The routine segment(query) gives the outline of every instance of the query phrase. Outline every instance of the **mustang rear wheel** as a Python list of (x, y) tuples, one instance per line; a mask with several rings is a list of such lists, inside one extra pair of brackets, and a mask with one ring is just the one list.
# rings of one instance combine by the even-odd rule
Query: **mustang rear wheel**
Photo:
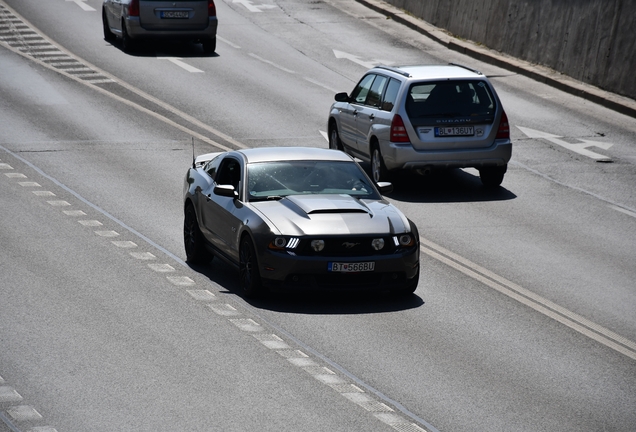
[(209, 262), (212, 257), (205, 247), (203, 235), (199, 227), (194, 208), (191, 203), (185, 208), (184, 225), (184, 242), (187, 261), (191, 263), (202, 264)]
[(256, 253), (252, 242), (249, 236), (246, 235), (241, 241), (241, 244), (239, 254), (239, 269), (240, 287), (242, 292), (245, 297), (254, 297), (261, 293), (262, 285), (258, 266)]

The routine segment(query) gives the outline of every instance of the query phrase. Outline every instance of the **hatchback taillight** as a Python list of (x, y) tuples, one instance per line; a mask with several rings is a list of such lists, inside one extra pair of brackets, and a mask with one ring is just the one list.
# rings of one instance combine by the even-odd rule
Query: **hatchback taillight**
[(131, 1), (128, 6), (128, 15), (131, 16), (138, 17), (139, 15), (139, 0), (131, 0)]
[(208, 16), (211, 17), (216, 16), (216, 8), (213, 0), (208, 0)]
[(500, 120), (499, 127), (497, 132), (496, 139), (509, 139), (510, 137), (510, 129), (508, 119), (506, 114), (505, 111), (502, 111), (501, 119)]
[(392, 120), (390, 132), (390, 142), (406, 143), (410, 142), (404, 123), (400, 115), (396, 114)]

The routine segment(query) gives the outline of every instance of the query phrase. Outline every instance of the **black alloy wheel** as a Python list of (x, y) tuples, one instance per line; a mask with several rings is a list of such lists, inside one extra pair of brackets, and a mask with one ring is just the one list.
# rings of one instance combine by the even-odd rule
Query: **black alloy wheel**
[(206, 264), (212, 257), (205, 247), (203, 234), (200, 230), (194, 208), (192, 204), (189, 204), (185, 210), (183, 233), (184, 233), (184, 243), (187, 262), (195, 264)]
[(338, 133), (337, 128), (335, 124), (333, 124), (330, 131), (329, 138), (329, 148), (332, 149), (343, 150), (343, 146)]
[(256, 253), (251, 238), (246, 234), (242, 239), (239, 254), (239, 277), (241, 290), (244, 297), (255, 297), (261, 293), (261, 288), (262, 288)]
[(484, 186), (489, 188), (496, 187), (500, 186), (503, 180), (505, 174), (507, 170), (507, 165), (501, 167), (491, 167), (483, 168), (479, 169), (480, 177), (481, 181)]
[(372, 180), (376, 183), (383, 181), (389, 181), (389, 173), (386, 167), (378, 145), (376, 144), (372, 146), (371, 162), (371, 166)]
[(201, 42), (204, 53), (208, 54), (212, 54), (215, 53), (216, 47), (216, 38), (212, 39), (206, 39)]
[(124, 52), (129, 53), (133, 52), (135, 47), (135, 43), (129, 35), (124, 20), (122, 20), (122, 48)]
[(113, 42), (116, 38), (115, 36), (110, 29), (107, 18), (105, 9), (103, 9), (102, 12), (103, 31), (104, 35), (104, 39), (108, 42)]

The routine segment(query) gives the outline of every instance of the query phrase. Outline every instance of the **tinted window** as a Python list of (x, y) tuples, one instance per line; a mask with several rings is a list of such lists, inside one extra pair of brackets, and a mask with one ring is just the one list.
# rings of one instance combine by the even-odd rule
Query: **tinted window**
[(204, 168), (204, 169), (212, 179), (214, 179), (219, 165), (222, 159), (219, 155), (217, 157), (208, 162)]
[(240, 170), (240, 166), (239, 162), (235, 159), (231, 158), (225, 158), (222, 162), (219, 169), (217, 174), (216, 183), (220, 185), (233, 185), (238, 192), (238, 188), (241, 177)]
[(367, 97), (366, 104), (371, 106), (378, 107), (380, 106), (380, 100), (387, 82), (388, 78), (384, 76), (377, 75), (372, 85)]
[(358, 103), (364, 104), (366, 100), (375, 76), (374, 74), (369, 74), (362, 78), (362, 79), (354, 89), (350, 97)]
[(468, 80), (462, 81), (449, 81), (418, 83), (412, 85), (407, 96), (406, 109), (411, 119), (431, 117), (470, 117), (475, 118), (494, 115), (495, 109), (494, 98), (485, 82), (478, 80), (472, 81)]
[(380, 199), (367, 177), (357, 164), (352, 162), (316, 161), (286, 161), (284, 162), (268, 162), (249, 164), (247, 168), (248, 172), (248, 189), (250, 201), (274, 199), (290, 195), (313, 194), (346, 194), (362, 198)]
[(401, 85), (400, 81), (395, 79), (391, 79), (388, 85), (381, 105), (381, 109), (387, 111), (392, 111), (393, 107), (394, 107), (397, 96), (399, 90)]

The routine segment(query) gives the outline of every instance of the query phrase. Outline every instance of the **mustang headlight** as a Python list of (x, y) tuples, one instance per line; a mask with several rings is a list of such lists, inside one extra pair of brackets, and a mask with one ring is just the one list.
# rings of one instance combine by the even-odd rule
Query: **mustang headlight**
[(397, 246), (398, 244), (403, 247), (406, 247), (413, 246), (415, 243), (414, 237), (409, 234), (403, 234), (393, 239), (397, 240), (396, 245)]
[(325, 244), (324, 240), (312, 240), (310, 244), (312, 249), (316, 252), (319, 252), (323, 250), (325, 245)]
[(295, 249), (299, 243), (299, 239), (294, 237), (288, 239), (284, 237), (277, 237), (268, 244), (269, 249), (281, 251), (287, 249)]
[(384, 240), (385, 239), (379, 238), (377, 239), (373, 239), (371, 243), (372, 246), (374, 250), (378, 251), (382, 249), (383, 248), (385, 243)]

